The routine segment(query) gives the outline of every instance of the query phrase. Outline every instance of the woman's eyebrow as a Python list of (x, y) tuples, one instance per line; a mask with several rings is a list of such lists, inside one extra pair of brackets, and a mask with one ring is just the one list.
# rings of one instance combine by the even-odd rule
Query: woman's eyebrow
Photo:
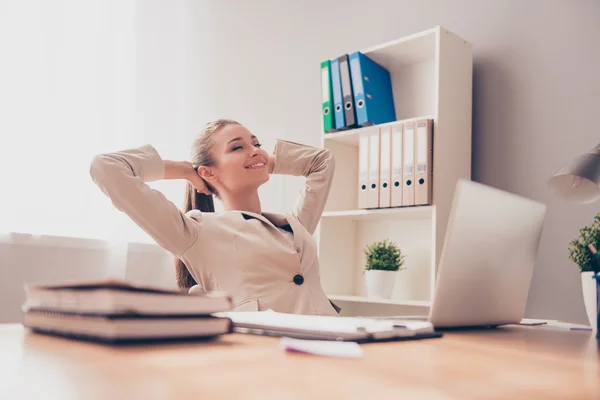
[[(238, 140), (242, 140), (242, 138), (241, 137), (237, 137), (232, 139), (228, 142), (228, 144)], [(252, 135), (251, 138), (251, 140), (256, 139), (258, 138), (254, 135)]]

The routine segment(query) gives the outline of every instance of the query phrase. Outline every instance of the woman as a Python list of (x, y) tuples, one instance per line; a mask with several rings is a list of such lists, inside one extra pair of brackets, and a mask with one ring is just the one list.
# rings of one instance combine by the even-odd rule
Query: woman
[[(321, 286), (316, 245), (312, 235), (320, 219), (329, 192), (334, 171), (334, 160), (329, 151), (281, 140), (277, 141), (273, 155), (269, 156), (252, 133), (238, 122), (230, 120), (216, 120), (207, 124), (192, 145), (192, 162), (163, 160), (151, 144), (125, 151), (95, 156), (89, 171), (94, 181), (118, 209), (124, 212), (164, 248), (175, 256), (177, 284), (183, 291), (225, 291), (234, 298), (235, 310), (257, 311), (270, 309), (280, 312), (321, 315), (336, 315), (339, 310), (327, 298)], [(257, 188), (269, 180), (269, 173), (305, 176), (307, 180), (291, 213), (286, 215), (262, 212)], [(159, 179), (184, 179), (188, 181), (184, 213), (162, 195), (144, 183)], [(215, 214), (211, 194), (222, 200), (225, 211)]]

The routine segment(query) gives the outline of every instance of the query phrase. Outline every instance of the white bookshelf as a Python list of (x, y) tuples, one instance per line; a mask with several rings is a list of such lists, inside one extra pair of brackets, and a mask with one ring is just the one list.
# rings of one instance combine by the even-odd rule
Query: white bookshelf
[[(389, 70), (392, 82), (397, 121), (376, 126), (322, 134), (322, 146), (331, 150), (336, 160), (336, 169), (330, 195), (316, 233), (320, 262), (321, 282), (330, 299), (342, 307), (342, 315), (406, 315), (427, 313), (433, 298), (437, 267), (444, 239), (456, 181), (462, 178), (471, 179), (472, 53), (471, 43), (440, 26), (366, 49), (359, 50)], [(403, 121), (421, 119), (433, 119), (433, 205), (423, 206), (358, 210), (358, 139), (361, 132)], [(387, 238), (395, 241), (406, 255), (405, 270), (396, 273), (393, 296), (389, 299), (367, 298), (364, 276), (365, 257), (363, 251), (366, 245)], [(347, 49), (349, 53), (358, 49)]]
[(322, 218), (329, 220), (337, 219), (338, 220), (343, 219), (352, 221), (402, 219), (430, 219), (434, 210), (434, 206), (420, 206), (418, 207), (386, 208), (376, 209), (358, 209), (354, 210), (326, 211), (324, 212)]

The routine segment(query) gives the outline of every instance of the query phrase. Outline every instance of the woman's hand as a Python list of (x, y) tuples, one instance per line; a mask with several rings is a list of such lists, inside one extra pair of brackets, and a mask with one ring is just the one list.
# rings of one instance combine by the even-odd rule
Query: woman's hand
[(187, 179), (194, 188), (200, 193), (207, 194), (205, 195), (210, 195), (212, 194), (206, 185), (205, 181), (201, 178), (196, 170), (192, 167), (192, 171)]
[(203, 179), (198, 174), (191, 163), (187, 161), (175, 161), (165, 160), (163, 161), (165, 172), (164, 179), (187, 179), (198, 192), (210, 195), (211, 193), (208, 189)]

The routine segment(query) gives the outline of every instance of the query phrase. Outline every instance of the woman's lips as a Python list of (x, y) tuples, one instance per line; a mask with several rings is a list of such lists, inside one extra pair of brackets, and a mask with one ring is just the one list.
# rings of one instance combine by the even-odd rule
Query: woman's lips
[(263, 168), (266, 166), (264, 162), (260, 161), (262, 162), (256, 162), (245, 167), (247, 169), (258, 169)]

